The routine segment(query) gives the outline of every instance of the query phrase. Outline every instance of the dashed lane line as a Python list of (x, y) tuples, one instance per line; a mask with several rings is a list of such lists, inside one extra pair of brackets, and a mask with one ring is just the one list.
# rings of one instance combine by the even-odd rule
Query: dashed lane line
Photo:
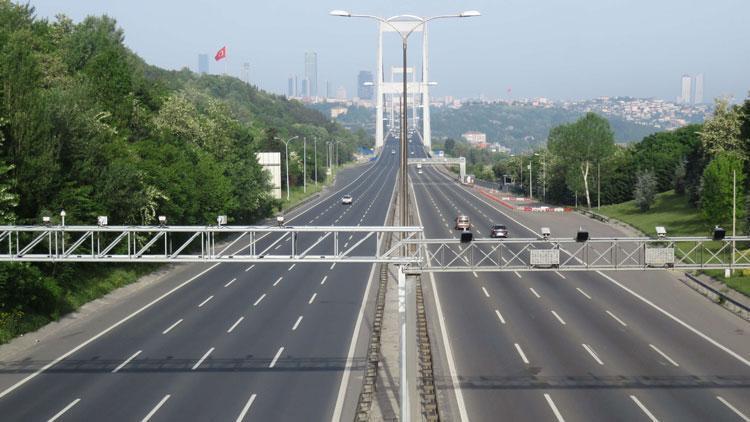
[(649, 417), (652, 422), (658, 422), (658, 420), (649, 410), (649, 409), (644, 406), (636, 396), (632, 395), (629, 396), (638, 407)]
[(292, 328), (292, 331), (295, 331), (299, 325), (303, 318), (304, 317), (300, 315), (294, 324)]
[(166, 394), (157, 404), (141, 421), (142, 422), (148, 422), (165, 403), (171, 396), (170, 394)]
[(194, 371), (195, 370), (205, 361), (214, 350), (214, 347), (211, 347), (195, 364), (195, 365), (190, 369)]
[(561, 414), (554, 402), (549, 394), (545, 393), (544, 395), (545, 399), (552, 411), (556, 418), (558, 422), (564, 422), (564, 419)]
[(590, 346), (586, 344), (582, 344), (582, 346), (594, 359), (599, 365), (604, 365), (604, 364), (595, 352)]
[(256, 398), (256, 394), (252, 394), (241, 411), (236, 420), (236, 422), (242, 422)]
[(53, 422), (57, 420), (65, 413), (74, 406), (82, 399), (78, 398), (74, 400), (49, 419), (48, 422)]
[(206, 303), (213, 299), (213, 297), (215, 296), (211, 295), (198, 305), (199, 308), (203, 307)]
[(269, 368), (273, 368), (276, 364), (279, 358), (283, 352), (284, 351), (284, 347), (280, 347), (273, 359), (269, 365)]
[(679, 364), (675, 361), (669, 356), (658, 348), (652, 344), (649, 344), (650, 347), (675, 367), (679, 367)]
[(266, 294), (264, 293), (254, 302), (253, 306), (257, 306), (266, 296)]
[(183, 321), (183, 319), (180, 319), (174, 323), (162, 332), (163, 335), (168, 333), (169, 332)]
[(139, 350), (136, 352), (128, 358), (122, 363), (110, 372), (112, 373), (116, 373), (124, 367), (129, 363), (143, 351)]
[(227, 331), (227, 333), (231, 333), (244, 319), (244, 317), (240, 317)]

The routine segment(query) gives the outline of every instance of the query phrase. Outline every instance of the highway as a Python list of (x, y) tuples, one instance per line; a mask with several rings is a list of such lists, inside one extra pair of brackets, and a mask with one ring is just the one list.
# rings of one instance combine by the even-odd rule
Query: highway
[[(101, 329), (95, 329), (97, 321), (84, 322), (79, 332), (69, 333), (83, 340), (67, 346), (65, 332), (12, 361), (3, 360), (0, 369), (0, 412), (3, 420), (25, 421), (54, 419), (87, 421), (180, 420), (311, 420), (352, 419), (361, 381), (361, 374), (370, 325), (369, 312), (376, 292), (371, 282), (373, 264), (255, 264), (222, 264), (218, 265), (192, 265), (162, 283), (175, 288), (158, 290), (141, 300), (145, 306)], [(388, 147), (377, 162), (341, 172), (336, 182), (336, 192), (286, 219), (288, 224), (354, 226), (359, 225), (383, 225), (396, 180), (398, 158)], [(274, 235), (262, 240), (259, 247), (282, 253), (291, 243)], [(349, 206), (340, 204), (341, 195), (351, 193), (355, 201)], [(375, 247), (374, 240), (359, 247)], [(341, 241), (356, 242), (355, 235)]]
[[(750, 340), (747, 323), (685, 287), (672, 275), (660, 272), (510, 273), (446, 273), (423, 276), (442, 417), (446, 420), (496, 421), (501, 420), (526, 421), (601, 420), (741, 421), (750, 416)], [(549, 226), (555, 235), (572, 237), (579, 226), (586, 226), (593, 236), (613, 235), (617, 230), (577, 214), (512, 212), (464, 187), (439, 170), (425, 166), (420, 175), (412, 165), (410, 175), (420, 219), (428, 238), (457, 237), (452, 222), (458, 213), (470, 216), (475, 237), (487, 237), (490, 224), (506, 224), (512, 237), (537, 237), (540, 226)], [(413, 142), (411, 157), (423, 156), (420, 146)]]

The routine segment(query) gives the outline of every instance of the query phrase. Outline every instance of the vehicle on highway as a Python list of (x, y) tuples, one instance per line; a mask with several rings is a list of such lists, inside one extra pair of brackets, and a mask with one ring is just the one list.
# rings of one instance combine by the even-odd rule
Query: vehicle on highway
[(470, 229), (470, 225), (471, 226), (469, 217), (465, 215), (460, 215), (456, 217), (455, 222), (455, 230), (459, 230)]
[(422, 172), (423, 174), (422, 169), (418, 169), (418, 174), (422, 174)]
[(507, 238), (508, 236), (508, 231), (506, 226), (504, 225), (494, 225), (490, 227), (490, 232), (489, 236), (492, 238)]
[(351, 205), (353, 202), (353, 198), (351, 195), (347, 194), (348, 195), (344, 195), (341, 200), (341, 203), (345, 205)]
[(395, 154), (395, 149), (392, 149), (391, 152), (391, 154)]
[(417, 164), (417, 169), (422, 169), (422, 164), (420, 163)]

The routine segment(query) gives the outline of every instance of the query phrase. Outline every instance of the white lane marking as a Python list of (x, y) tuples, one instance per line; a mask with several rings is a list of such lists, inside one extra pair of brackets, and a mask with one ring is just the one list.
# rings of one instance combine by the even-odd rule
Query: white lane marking
[(522, 278), (521, 274), (517, 271), (514, 271), (515, 275), (519, 278)]
[(303, 318), (304, 317), (300, 315), (296, 321), (292, 328), (292, 331), (295, 331), (302, 320)]
[(729, 348), (721, 344), (707, 335), (663, 309), (649, 300), (600, 271), (596, 271), (602, 276), (637, 298), (646, 303), (663, 314), (692, 332), (730, 355), (738, 360), (747, 366), (750, 366), (750, 361), (749, 361)]
[(311, 297), (308, 303), (308, 304), (312, 304), (315, 299), (317, 295), (317, 293), (314, 293)]
[(583, 348), (594, 358), (599, 365), (604, 365), (604, 364), (597, 355), (591, 347), (586, 344), (582, 344)]
[(199, 309), (201, 307), (211, 300), (211, 299), (215, 296), (211, 295), (198, 305)]
[(580, 288), (576, 288), (577, 292), (578, 291), (587, 298), (590, 299), (592, 299), (591, 296), (590, 296), (585, 292), (581, 289)]
[(227, 333), (231, 333), (240, 323), (242, 320), (243, 322), (244, 317), (240, 317), (227, 331)]
[(530, 287), (529, 289), (537, 298), (541, 298), (541, 296), (536, 292), (534, 288)]
[(162, 332), (162, 334), (166, 334), (178, 325), (184, 320), (182, 319), (180, 319), (174, 323)]
[(122, 363), (110, 372), (112, 373), (116, 373), (121, 369), (127, 365), (129, 363), (143, 351), (139, 350), (136, 352), (128, 358)]
[(555, 316), (562, 325), (566, 325), (566, 322), (553, 310), (549, 311)]
[(650, 347), (664, 358), (674, 366), (679, 368), (679, 364), (670, 357), (668, 355), (652, 344), (649, 344)]
[(558, 422), (564, 422), (564, 419), (553, 401), (549, 394), (545, 393), (544, 396), (546, 401), (553, 412)]
[(322, 285), (325, 284), (326, 280), (327, 280), (327, 276), (324, 276), (320, 284)]
[(529, 364), (529, 360), (527, 358), (525, 354), (518, 343), (514, 343), (514, 345), (518, 353), (525, 364)]
[(330, 270), (331, 270), (335, 267), (336, 263), (334, 263), (330, 266)]
[(252, 265), (245, 269), (245, 273), (246, 272), (250, 271), (253, 267), (254, 269), (255, 264)]
[(633, 400), (640, 409), (649, 417), (652, 422), (658, 422), (658, 419), (640, 402), (636, 396), (632, 395), (628, 396)]
[(284, 276), (280, 277), (273, 283), (273, 286), (277, 286), (279, 283), (283, 278), (283, 277)]
[(296, 266), (296, 262), (295, 264), (292, 264), (288, 269), (288, 271), (290, 271)]
[(620, 324), (625, 327), (627, 327), (627, 325), (626, 323), (611, 312), (608, 310), (607, 309), (606, 313)]
[(472, 271), (473, 274), (475, 278), (478, 278), (478, 274), (474, 271)]
[(157, 404), (141, 421), (142, 422), (148, 422), (151, 418), (164, 404), (171, 396), (170, 394), (166, 394)]
[(281, 244), (279, 244), (273, 249), (275, 250), (279, 249), (281, 246)]
[(266, 296), (266, 294), (264, 293), (254, 302), (253, 306), (257, 306)]
[(555, 271), (555, 275), (556, 274), (562, 278), (562, 279), (566, 279), (566, 278), (563, 274), (558, 271)]
[(750, 422), (750, 419), (721, 396), (716, 396), (716, 398), (731, 410), (735, 413), (745, 422)]
[(242, 422), (246, 415), (256, 398), (256, 394), (252, 394), (247, 402), (238, 416), (236, 420), (236, 422)]
[(192, 370), (196, 370), (204, 361), (214, 350), (214, 347), (211, 347), (196, 363), (192, 368)]
[(269, 368), (273, 368), (281, 355), (283, 353), (284, 347), (280, 347), (270, 364), (269, 367)]
[(343, 246), (345, 250), (348, 246), (348, 242), (345, 242), (344, 246)]
[(485, 296), (489, 298), (490, 296), (488, 292), (485, 287), (482, 287), (482, 291), (484, 292)]
[(224, 285), (224, 287), (228, 287), (232, 284), (238, 279), (234, 278), (233, 279), (229, 281), (229, 282)]
[(495, 312), (497, 316), (502, 324), (506, 324), (505, 320), (499, 311), (500, 310), (495, 310)]
[(71, 408), (77, 404), (81, 399), (77, 398), (74, 400), (49, 419), (48, 422), (53, 422), (55, 421), (66, 412)]

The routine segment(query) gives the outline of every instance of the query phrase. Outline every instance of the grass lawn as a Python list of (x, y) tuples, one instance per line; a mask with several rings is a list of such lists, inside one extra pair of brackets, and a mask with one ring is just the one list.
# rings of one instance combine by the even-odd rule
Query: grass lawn
[[(713, 226), (705, 221), (698, 210), (689, 204), (685, 195), (677, 195), (672, 191), (657, 194), (655, 202), (650, 210), (642, 213), (632, 201), (601, 207), (599, 213), (627, 223), (650, 236), (656, 236), (655, 226), (660, 225), (665, 226), (669, 235), (680, 236), (686, 236), (693, 235), (706, 236), (711, 234)], [(723, 271), (717, 270), (708, 270), (703, 272), (723, 282), (728, 286), (750, 297), (750, 271), (738, 271), (728, 279), (723, 277)]]

